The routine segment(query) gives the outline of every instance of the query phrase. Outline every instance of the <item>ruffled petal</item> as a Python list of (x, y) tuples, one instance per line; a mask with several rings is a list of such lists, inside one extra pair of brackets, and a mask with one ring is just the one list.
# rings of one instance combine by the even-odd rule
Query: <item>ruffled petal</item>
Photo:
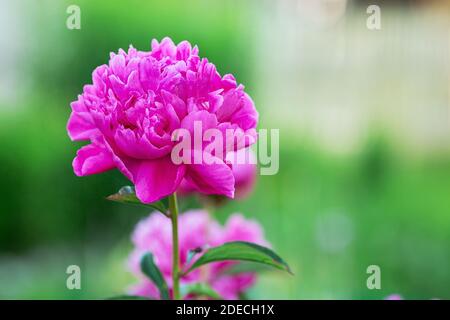
[(252, 99), (243, 91), (243, 87), (239, 86), (238, 88), (230, 90), (224, 95), (224, 99), (222, 104), (220, 108), (216, 112), (218, 120), (221, 122), (230, 122), (237, 125), (244, 130), (247, 130), (256, 127), (258, 122), (258, 113), (255, 108)]
[(94, 144), (90, 144), (83, 147), (77, 151), (77, 155), (73, 161), (73, 167), (74, 171), (77, 176), (82, 176), (99, 173), (112, 169), (116, 166), (115, 165), (111, 155), (106, 148)]
[(125, 166), (131, 174), (133, 183), (135, 184), (136, 192), (137, 197), (144, 203), (149, 203), (157, 201), (175, 192), (184, 176), (186, 170), (184, 165), (176, 165), (172, 163), (170, 156), (157, 159), (144, 161), (122, 160)]
[[(211, 155), (208, 155), (209, 159), (207, 163), (204, 159), (201, 164), (189, 164), (186, 175), (187, 182), (198, 191), (205, 194), (223, 195), (233, 199), (234, 196), (235, 186), (235, 180), (231, 168), (220, 159)], [(191, 150), (194, 157), (198, 151)]]
[(67, 125), (67, 131), (69, 136), (72, 141), (87, 140), (91, 138), (100, 134), (99, 130), (95, 126), (91, 116), (88, 112), (72, 112)]
[(170, 145), (166, 145), (162, 147), (158, 147), (154, 145), (148, 140), (146, 136), (138, 137), (135, 132), (129, 129), (124, 129), (120, 130), (117, 130), (114, 139), (117, 146), (124, 154), (130, 157), (137, 159), (152, 159), (161, 157), (167, 155), (170, 151), (171, 147)]
[(197, 123), (201, 125), (202, 132), (199, 132), (200, 134), (211, 128), (216, 128), (218, 123), (215, 115), (204, 110), (199, 111), (195, 111), (189, 114), (183, 119), (181, 123), (181, 127), (190, 131), (191, 135), (193, 135), (195, 126), (193, 126)]
[(240, 107), (231, 117), (231, 122), (239, 125), (242, 129), (247, 130), (256, 128), (258, 121), (259, 115), (255, 108), (252, 100), (248, 94), (244, 93), (241, 99), (240, 103)]

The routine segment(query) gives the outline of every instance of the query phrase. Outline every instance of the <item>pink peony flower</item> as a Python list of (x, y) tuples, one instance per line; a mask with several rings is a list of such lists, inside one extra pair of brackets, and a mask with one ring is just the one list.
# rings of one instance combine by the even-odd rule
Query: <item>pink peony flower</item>
[[(208, 246), (217, 246), (230, 241), (247, 241), (269, 246), (264, 238), (261, 226), (256, 221), (246, 220), (241, 214), (235, 214), (230, 217), (225, 226), (221, 226), (214, 221), (211, 221), (207, 211), (193, 210), (179, 216), (179, 234), (180, 262), (182, 271), (186, 266), (189, 251), (198, 248), (204, 248)], [(171, 227), (170, 220), (159, 214), (152, 214), (137, 224), (132, 236), (132, 241), (135, 247), (129, 258), (128, 262), (131, 272), (137, 275), (140, 279), (139, 283), (130, 289), (130, 294), (159, 298), (158, 290), (153, 283), (141, 274), (139, 264), (141, 256), (148, 251), (153, 253), (155, 260), (170, 288), (172, 287), (172, 257), (171, 252), (172, 248)], [(225, 274), (229, 268), (237, 263), (233, 261), (213, 263), (193, 271), (180, 279), (181, 285), (198, 282), (206, 282), (225, 299), (237, 299), (239, 295), (254, 284), (256, 280), (256, 274), (248, 272), (233, 274)]]
[[(256, 157), (253, 151), (246, 149), (241, 149), (237, 151), (228, 153), (226, 157), (226, 162), (230, 164), (235, 181), (235, 198), (246, 198), (253, 190), (256, 179), (257, 173)], [(186, 195), (196, 191), (196, 187), (186, 180), (183, 180), (178, 190), (181, 195)], [(248, 155), (248, 159), (246, 159), (247, 153)]]
[(137, 196), (142, 202), (150, 203), (173, 193), (185, 178), (196, 191), (207, 194), (217, 194), (233, 197), (235, 178), (230, 166), (225, 163), (226, 153), (221, 156), (207, 148), (208, 143), (192, 144), (192, 155), (208, 152), (214, 163), (175, 164), (171, 158), (171, 152), (177, 142), (173, 141), (174, 130), (185, 129), (192, 133), (196, 123), (200, 123), (203, 130), (216, 129), (221, 132), (233, 129), (234, 139), (223, 139), (223, 148), (227, 151), (235, 151), (248, 146), (256, 141), (256, 128), (258, 116), (251, 98), (244, 92), (244, 87), (237, 84), (233, 76), (228, 74), (221, 77), (213, 64), (198, 56), (198, 47), (193, 47), (185, 40), (176, 46), (168, 37), (159, 42), (153, 39), (150, 52), (139, 51), (131, 47), (127, 52), (119, 50), (118, 54), (111, 53), (109, 64), (97, 67), (92, 74), (93, 84), (84, 86), (82, 94), (71, 104), (72, 112), (67, 127), (71, 140), (89, 140), (90, 144), (79, 149), (73, 163), (74, 172), (79, 176), (89, 175), (116, 168), (134, 183)]

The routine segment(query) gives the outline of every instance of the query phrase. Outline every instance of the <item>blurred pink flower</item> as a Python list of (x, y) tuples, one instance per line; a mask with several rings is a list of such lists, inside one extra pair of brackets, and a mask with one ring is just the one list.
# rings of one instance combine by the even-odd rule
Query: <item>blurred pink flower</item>
[(172, 133), (179, 128), (193, 133), (195, 123), (201, 123), (202, 130), (215, 129), (222, 133), (232, 129), (237, 139), (223, 139), (224, 150), (233, 151), (249, 146), (257, 140), (256, 129), (258, 116), (251, 98), (245, 93), (243, 85), (238, 85), (231, 73), (221, 77), (213, 64), (199, 57), (197, 47), (192, 48), (189, 42), (184, 41), (176, 45), (167, 37), (160, 42), (153, 40), (151, 44), (152, 50), (148, 52), (140, 51), (130, 47), (128, 51), (119, 50), (118, 54), (111, 53), (109, 64), (97, 67), (92, 74), (93, 84), (85, 85), (82, 94), (71, 104), (72, 112), (67, 125), (68, 134), (72, 140), (89, 140), (90, 144), (79, 149), (73, 163), (74, 172), (80, 176), (93, 174), (116, 168), (135, 184), (137, 197), (143, 202), (149, 203), (171, 194), (176, 190), (183, 179), (187, 180), (195, 190), (207, 194), (217, 194), (233, 197), (235, 180), (230, 166), (225, 163), (225, 154), (221, 156), (206, 148), (208, 143), (192, 146), (191, 154), (207, 153), (215, 163), (175, 164), (170, 157), (176, 141), (172, 141)]
[[(235, 198), (241, 199), (247, 197), (253, 190), (255, 184), (257, 173), (256, 157), (253, 151), (247, 148), (248, 149), (241, 149), (235, 152), (228, 153), (226, 157), (226, 162), (230, 164), (235, 181)], [(196, 191), (195, 186), (186, 180), (183, 180), (178, 190), (181, 195), (187, 195)]]
[(397, 294), (392, 294), (388, 296), (384, 299), (387, 300), (403, 300), (403, 297), (401, 295)]
[[(186, 266), (189, 251), (198, 248), (204, 248), (210, 246), (217, 246), (229, 241), (248, 241), (268, 246), (268, 242), (264, 239), (262, 227), (255, 221), (247, 220), (240, 214), (231, 215), (224, 227), (211, 220), (206, 211), (193, 210), (179, 216), (179, 232), (180, 262), (182, 271)], [(172, 285), (172, 257), (171, 252), (172, 248), (171, 227), (170, 220), (159, 214), (153, 214), (139, 222), (134, 231), (132, 237), (134, 249), (129, 258), (128, 263), (131, 272), (138, 276), (139, 282), (130, 289), (131, 294), (159, 298), (158, 291), (154, 284), (140, 272), (139, 261), (143, 254), (149, 251), (153, 253), (155, 262), (161, 271), (170, 289)], [(225, 274), (236, 262), (231, 261), (213, 263), (192, 272), (180, 279), (181, 284), (200, 282), (206, 282), (225, 299), (237, 299), (239, 295), (254, 284), (256, 280), (256, 274), (249, 272), (233, 274)]]

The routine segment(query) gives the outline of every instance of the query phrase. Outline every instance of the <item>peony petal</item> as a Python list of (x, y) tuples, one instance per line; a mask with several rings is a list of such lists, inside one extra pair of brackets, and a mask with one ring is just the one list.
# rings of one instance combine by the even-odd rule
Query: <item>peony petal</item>
[[(225, 195), (230, 198), (234, 198), (235, 184), (235, 180), (231, 168), (220, 159), (209, 154), (210, 159), (209, 164), (204, 161), (200, 164), (189, 164), (186, 174), (186, 179), (189, 184), (198, 191), (205, 194)], [(191, 150), (193, 157), (198, 156), (198, 151)]]
[(155, 58), (151, 56), (144, 58), (140, 61), (138, 66), (140, 82), (141, 82), (142, 86), (148, 90), (157, 90), (160, 74), (160, 70), (157, 63)]
[(111, 155), (106, 148), (94, 144), (90, 144), (83, 147), (77, 151), (77, 155), (73, 161), (73, 167), (74, 171), (77, 176), (82, 176), (99, 173), (112, 169), (115, 167), (113, 160)]
[(223, 89), (228, 90), (236, 88), (237, 84), (235, 78), (232, 74), (225, 74), (222, 78), (222, 85)]
[(124, 55), (119, 53), (120, 54), (113, 54), (109, 62), (109, 65), (113, 74), (117, 75), (122, 81), (126, 80), (125, 78), (124, 80), (125, 63), (126, 65), (125, 57)]
[(177, 52), (176, 54), (177, 60), (187, 60), (191, 54), (192, 49), (191, 44), (187, 41), (181, 41), (177, 46)]
[(91, 138), (100, 134), (99, 130), (96, 127), (93, 120), (91, 115), (87, 112), (72, 112), (67, 125), (67, 131), (69, 136), (72, 141), (87, 140)]
[(257, 134), (255, 129), (249, 129), (244, 132), (240, 127), (235, 124), (233, 124), (226, 122), (228, 123), (220, 123), (217, 128), (221, 131), (224, 138), (224, 152), (226, 153), (236, 151), (249, 146), (255, 143), (257, 139)]
[(248, 94), (244, 93), (241, 99), (240, 103), (240, 107), (231, 117), (231, 122), (238, 124), (242, 129), (247, 130), (251, 129), (256, 128), (258, 121), (259, 115), (255, 108), (252, 100)]
[(237, 125), (244, 130), (247, 130), (256, 127), (258, 122), (258, 113), (255, 108), (252, 99), (243, 91), (243, 87), (239, 86), (238, 88), (230, 90), (224, 95), (224, 100), (220, 108), (216, 112), (218, 120), (221, 122), (230, 122)]
[(118, 76), (114, 75), (110, 75), (108, 78), (110, 82), (113, 91), (116, 97), (120, 100), (124, 100), (127, 98), (128, 92), (128, 91), (125, 84)]
[(241, 149), (236, 152), (231, 152), (226, 155), (226, 159), (227, 163), (231, 164), (233, 174), (235, 181), (236, 198), (243, 198), (250, 194), (254, 187), (257, 175), (257, 161), (255, 153), (249, 149)]
[(121, 129), (116, 131), (114, 138), (115, 143), (122, 153), (123, 153), (127, 156), (137, 159), (150, 159), (159, 158), (166, 155), (170, 153), (171, 145), (166, 145), (160, 148), (154, 145), (147, 139), (145, 135), (141, 137), (136, 136), (136, 134), (133, 130), (127, 129)]
[(144, 203), (151, 203), (169, 195), (175, 192), (179, 185), (185, 174), (185, 165), (176, 165), (172, 163), (170, 156), (157, 159), (144, 161), (122, 160), (126, 167), (132, 175), (132, 180), (135, 185), (137, 197)]
[(181, 123), (181, 127), (188, 130), (193, 134), (194, 134), (194, 123), (198, 122), (202, 124), (201, 128), (203, 132), (208, 129), (217, 127), (217, 119), (215, 115), (205, 110), (200, 110), (202, 111), (195, 111), (189, 114), (183, 119)]
[(128, 77), (126, 87), (130, 92), (134, 90), (134, 91), (138, 91), (140, 93), (144, 92), (143, 91), (139, 78), (139, 74), (138, 71), (134, 70), (133, 70)]
[(71, 104), (70, 105), (73, 112), (88, 112), (88, 110), (84, 102), (84, 98), (83, 95), (78, 95), (78, 99), (75, 101), (71, 102)]
[(164, 100), (166, 104), (171, 104), (177, 114), (178, 118), (181, 119), (185, 117), (187, 113), (187, 110), (186, 105), (183, 100), (180, 99), (180, 98), (173, 94), (165, 90), (161, 90), (161, 93)]

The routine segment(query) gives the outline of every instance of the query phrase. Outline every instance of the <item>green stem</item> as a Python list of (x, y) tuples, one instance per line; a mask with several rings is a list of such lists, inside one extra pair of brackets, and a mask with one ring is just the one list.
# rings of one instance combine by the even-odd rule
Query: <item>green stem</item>
[(178, 231), (178, 206), (176, 193), (173, 193), (169, 198), (169, 206), (170, 216), (172, 224), (172, 248), (173, 273), (172, 271), (173, 277), (173, 297), (175, 301), (180, 299), (179, 281), (180, 273), (179, 250)]

